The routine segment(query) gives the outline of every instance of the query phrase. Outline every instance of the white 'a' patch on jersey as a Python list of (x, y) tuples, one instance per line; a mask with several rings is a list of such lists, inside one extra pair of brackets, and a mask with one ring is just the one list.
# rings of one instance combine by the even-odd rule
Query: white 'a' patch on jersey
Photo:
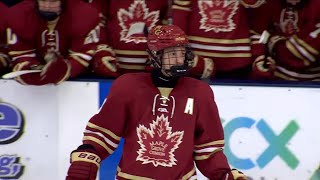
[(188, 114), (193, 115), (194, 103), (194, 99), (192, 98), (188, 98), (186, 104), (185, 108), (184, 113)]

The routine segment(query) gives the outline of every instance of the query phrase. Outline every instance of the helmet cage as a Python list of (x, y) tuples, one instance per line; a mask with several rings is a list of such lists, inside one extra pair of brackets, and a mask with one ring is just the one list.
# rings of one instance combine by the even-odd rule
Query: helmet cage
[(165, 71), (166, 73), (170, 73), (173, 76), (181, 76), (185, 75), (188, 71), (188, 70), (192, 68), (194, 61), (193, 62), (194, 56), (194, 55), (191, 49), (191, 47), (187, 46), (182, 46), (185, 47), (185, 54), (184, 63), (181, 65), (174, 65), (169, 69), (165, 69), (162, 61), (164, 53), (164, 49), (163, 49), (159, 51), (152, 51), (149, 49), (148, 48), (148, 52), (150, 56), (150, 60), (153, 67), (157, 69), (161, 69)]

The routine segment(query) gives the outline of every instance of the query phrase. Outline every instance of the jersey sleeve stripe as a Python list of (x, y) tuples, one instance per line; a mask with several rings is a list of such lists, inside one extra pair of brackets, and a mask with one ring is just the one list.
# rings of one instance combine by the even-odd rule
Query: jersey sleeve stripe
[(314, 48), (303, 40), (298, 37), (299, 36), (294, 35), (292, 38), (294, 39), (302, 46), (310, 52), (315, 55), (319, 55), (319, 51)]
[(197, 145), (195, 145), (195, 148), (200, 148), (208, 146), (212, 146), (221, 145), (223, 146), (224, 144), (224, 140), (216, 140), (218, 141), (213, 141), (208, 143)]
[(112, 154), (114, 150), (112, 150), (102, 141), (97, 138), (89, 136), (84, 136), (83, 139), (83, 141), (90, 141), (95, 143), (101, 146), (110, 154)]
[(197, 150), (194, 150), (195, 153), (209, 153), (213, 152), (218, 149), (221, 149), (217, 147), (208, 147), (210, 148), (205, 148)]
[(113, 133), (109, 130), (96, 125), (90, 122), (86, 125), (91, 128), (96, 129), (103, 132), (107, 134), (113, 138), (118, 141), (120, 141), (121, 138)]
[(301, 54), (309, 60), (309, 61), (314, 62), (316, 61), (316, 58), (311, 54), (303, 47), (293, 38), (291, 38), (288, 40), (292, 43), (296, 50), (300, 52), (300, 54)]
[(100, 137), (107, 143), (114, 148), (117, 148), (118, 146), (119, 140), (118, 143), (115, 143), (113, 142), (102, 134), (103, 133), (95, 132), (91, 131), (86, 129), (84, 133), (87, 135), (85, 136), (90, 136), (90, 134), (92, 134), (96, 135)]
[(310, 65), (310, 62), (301, 55), (299, 51), (297, 51), (297, 49), (295, 47), (290, 41), (286, 41), (286, 46), (289, 51), (295, 56), (303, 61), (306, 66)]
[(194, 160), (198, 160), (196, 161), (200, 160), (204, 160), (209, 158), (215, 154), (216, 153), (223, 150), (223, 148), (217, 148), (217, 149), (210, 153), (205, 154), (201, 155), (196, 155), (194, 156)]

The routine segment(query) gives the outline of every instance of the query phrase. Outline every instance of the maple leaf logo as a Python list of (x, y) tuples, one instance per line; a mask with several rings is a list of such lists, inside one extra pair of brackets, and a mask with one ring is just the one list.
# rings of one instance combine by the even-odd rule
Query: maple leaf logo
[(119, 24), (122, 28), (122, 30), (120, 33), (121, 37), (120, 38), (121, 41), (125, 41), (126, 43), (131, 42), (139, 43), (142, 42), (146, 42), (146, 38), (143, 32), (143, 30), (145, 26), (149, 29), (150, 29), (155, 26), (159, 19), (159, 15), (160, 11), (159, 10), (155, 11), (153, 11), (149, 13), (149, 7), (148, 9), (144, 0), (135, 0), (130, 6), (128, 10), (128, 11), (122, 8), (118, 11), (117, 16), (118, 16)]
[(214, 0), (210, 1), (204, 0), (199, 0), (198, 3), (199, 8), (199, 12), (202, 17), (200, 21), (201, 25), (200, 24), (200, 29), (204, 29), (206, 31), (205, 32), (213, 30), (213, 31), (218, 32), (229, 32), (235, 29), (236, 24), (234, 22), (233, 17), (235, 14), (239, 6), (239, 1), (232, 0), (226, 1), (228, 0)]
[(157, 119), (150, 124), (150, 130), (143, 125), (139, 125), (137, 128), (137, 134), (139, 139), (138, 143), (140, 144), (140, 148), (137, 152), (138, 154), (137, 161), (142, 161), (142, 164), (152, 163), (156, 168), (158, 165), (166, 167), (171, 167), (176, 164), (176, 161), (174, 153), (179, 146), (183, 139), (184, 131), (177, 131), (172, 134), (172, 129), (169, 125), (168, 117), (162, 115), (157, 117)]

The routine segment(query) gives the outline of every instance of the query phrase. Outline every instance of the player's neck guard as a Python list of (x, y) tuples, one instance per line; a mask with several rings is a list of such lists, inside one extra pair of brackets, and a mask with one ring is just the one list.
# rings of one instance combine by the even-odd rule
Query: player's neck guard
[(164, 75), (161, 71), (161, 69), (154, 69), (151, 74), (152, 81), (155, 86), (158, 87), (164, 87), (173, 88), (177, 83), (179, 79), (179, 77), (169, 77)]

